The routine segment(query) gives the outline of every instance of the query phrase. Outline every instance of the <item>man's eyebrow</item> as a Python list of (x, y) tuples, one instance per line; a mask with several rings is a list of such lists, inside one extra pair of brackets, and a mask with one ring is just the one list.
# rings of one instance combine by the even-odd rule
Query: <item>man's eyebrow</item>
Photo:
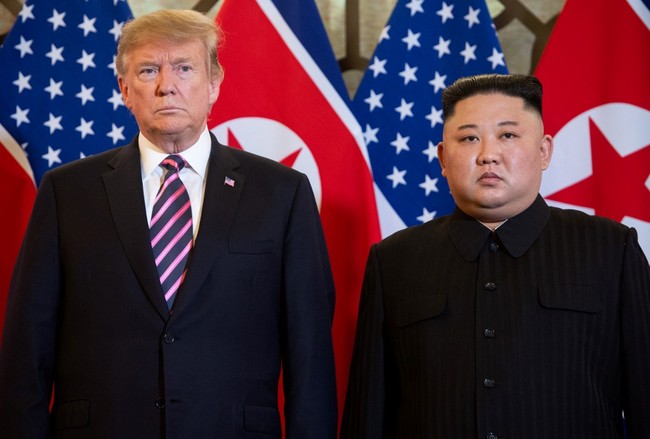
[(144, 59), (137, 62), (136, 65), (155, 65), (159, 64), (159, 62), (153, 59)]
[[(186, 56), (181, 55), (177, 57), (170, 60), (170, 64), (174, 65), (177, 64), (185, 63), (189, 63), (193, 62), (192, 58), (187, 56)], [(158, 65), (162, 63), (159, 60), (152, 58), (148, 59), (144, 59), (137, 63), (137, 65)]]
[(175, 58), (174, 57), (171, 61), (171, 64), (173, 64), (188, 63), (193, 62), (193, 59), (191, 57), (183, 56), (179, 56)]
[[(516, 121), (510, 120), (506, 120), (497, 123), (497, 126), (518, 126), (520, 122)], [(475, 124), (470, 124), (465, 124), (461, 125), (456, 128), (457, 130), (472, 129), (477, 129), (479, 125)]]

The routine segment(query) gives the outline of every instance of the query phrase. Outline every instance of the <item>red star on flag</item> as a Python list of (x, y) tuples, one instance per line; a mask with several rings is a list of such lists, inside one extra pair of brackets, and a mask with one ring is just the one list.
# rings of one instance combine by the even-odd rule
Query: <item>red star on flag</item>
[(589, 121), (593, 172), (591, 176), (558, 192), (548, 195), (547, 199), (569, 204), (594, 208), (595, 214), (621, 221), (627, 216), (650, 222), (650, 192), (646, 185), (650, 160), (650, 145), (624, 157), (618, 153), (591, 118)]

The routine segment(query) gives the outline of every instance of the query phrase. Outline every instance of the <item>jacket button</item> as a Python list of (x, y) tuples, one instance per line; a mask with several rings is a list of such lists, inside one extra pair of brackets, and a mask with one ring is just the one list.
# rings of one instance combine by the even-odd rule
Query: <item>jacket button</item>
[(487, 388), (493, 388), (495, 385), (495, 381), (492, 379), (484, 379), (483, 385)]
[(164, 343), (171, 344), (175, 342), (175, 338), (172, 334), (166, 333), (163, 336)]
[(498, 439), (497, 435), (496, 435), (493, 433), (489, 433), (486, 438), (487, 439)]
[(165, 407), (165, 403), (164, 398), (159, 397), (155, 399), (155, 406), (160, 409), (166, 408)]
[(484, 330), (484, 336), (487, 338), (494, 338), (495, 336), (495, 330), (490, 328)]
[(488, 291), (492, 291), (496, 290), (496, 284), (492, 282), (488, 282), (484, 284), (484, 289)]

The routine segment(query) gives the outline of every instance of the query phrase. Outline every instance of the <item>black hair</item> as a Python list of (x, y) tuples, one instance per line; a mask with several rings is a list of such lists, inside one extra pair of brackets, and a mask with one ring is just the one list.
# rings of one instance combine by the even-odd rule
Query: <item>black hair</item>
[(450, 86), (443, 91), (442, 100), (442, 106), (443, 116), (445, 120), (453, 115), (457, 103), (462, 100), (478, 94), (490, 94), (497, 93), (509, 96), (522, 98), (524, 101), (525, 108), (533, 109), (542, 117), (542, 85), (538, 78), (531, 75), (517, 74), (484, 74), (474, 76), (462, 77), (457, 80)]

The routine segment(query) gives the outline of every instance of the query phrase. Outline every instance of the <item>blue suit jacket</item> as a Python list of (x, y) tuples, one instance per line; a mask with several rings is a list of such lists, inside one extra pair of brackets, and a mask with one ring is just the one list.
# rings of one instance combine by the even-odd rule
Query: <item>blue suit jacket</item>
[[(304, 175), (269, 160), (220, 145), (213, 136), (200, 226), (187, 273), (171, 313), (166, 308), (153, 259), (146, 219), (137, 142), (55, 169), (44, 176), (12, 281), (0, 361), (0, 430), (4, 437), (59, 438), (280, 438), (281, 432), (277, 400), (278, 380), (282, 363), (288, 438), (334, 438), (337, 424), (336, 389), (331, 336), (334, 290), (321, 224), (309, 182)], [(53, 384), (55, 388), (52, 414), (47, 413)], [(226, 176), (236, 181), (234, 187), (223, 184)]]

